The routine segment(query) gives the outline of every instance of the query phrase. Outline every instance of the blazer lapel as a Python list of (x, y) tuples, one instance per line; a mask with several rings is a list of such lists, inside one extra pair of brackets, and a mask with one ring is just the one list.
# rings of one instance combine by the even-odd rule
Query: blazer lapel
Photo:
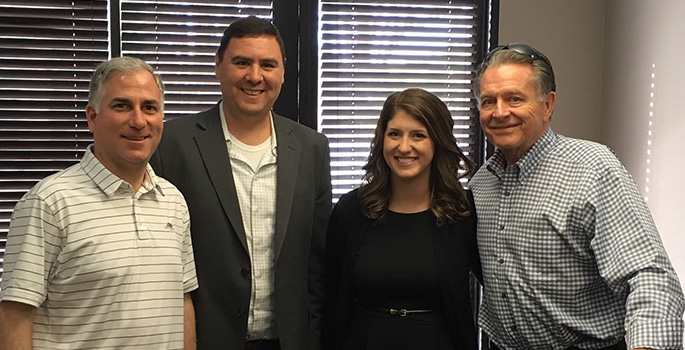
[(277, 178), (276, 213), (274, 243), (274, 253), (275, 261), (277, 261), (283, 244), (289, 223), (295, 188), (297, 181), (298, 170), (300, 158), (301, 146), (298, 140), (293, 134), (293, 130), (283, 117), (279, 117), (273, 112), (274, 124), (277, 140)]
[(219, 104), (206, 113), (203, 118), (199, 119), (197, 125), (201, 132), (193, 138), (197, 146), (216, 193), (220, 201), (224, 211), (241, 242), (245, 250), (248, 251), (245, 232), (236, 189), (232, 173), (232, 170), (223, 132), (218, 108)]

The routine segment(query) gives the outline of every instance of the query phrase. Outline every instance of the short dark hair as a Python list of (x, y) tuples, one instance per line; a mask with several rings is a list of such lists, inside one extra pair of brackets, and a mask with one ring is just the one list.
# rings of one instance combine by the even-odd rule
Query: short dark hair
[(283, 62), (284, 64), (286, 57), (284, 44), (280, 33), (273, 23), (268, 20), (252, 16), (241, 18), (236, 20), (227, 27), (223, 34), (217, 53), (220, 63), (223, 59), (224, 53), (229, 44), (230, 40), (234, 38), (257, 37), (266, 36), (274, 37), (278, 43), (281, 51)]

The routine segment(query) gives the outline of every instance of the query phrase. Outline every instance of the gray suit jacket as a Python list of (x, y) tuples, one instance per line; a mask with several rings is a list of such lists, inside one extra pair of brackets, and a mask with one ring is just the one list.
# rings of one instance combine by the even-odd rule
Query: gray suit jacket
[[(196, 313), (198, 349), (244, 349), (251, 290), (251, 267), (244, 228), (217, 105), (199, 114), (179, 118), (166, 123), (161, 143), (150, 161), (156, 173), (176, 185), (186, 198), (191, 217), (191, 230), (199, 287), (192, 295)], [(329, 150), (327, 137), (291, 120), (273, 113), (277, 142), (277, 186), (274, 246), (275, 258), (275, 289), (274, 298), (275, 316), (282, 350), (318, 349), (320, 345), (319, 335), (322, 312), (324, 262), (323, 255), (326, 225), (331, 211), (331, 183)]]

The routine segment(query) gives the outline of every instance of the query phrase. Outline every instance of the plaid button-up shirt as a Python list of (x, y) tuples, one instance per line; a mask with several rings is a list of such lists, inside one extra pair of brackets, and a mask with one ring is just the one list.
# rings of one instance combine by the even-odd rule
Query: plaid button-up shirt
[(478, 218), (478, 241), (484, 276), (484, 295), (479, 324), (502, 349), (564, 349), (570, 346), (593, 349), (612, 345), (625, 336), (629, 348), (648, 347), (663, 349), (682, 349), (684, 294), (664, 248), (650, 213), (631, 176), (607, 147), (588, 141), (566, 138), (548, 129), (538, 142), (515, 165), (507, 166), (502, 152), (498, 150), (471, 180)]

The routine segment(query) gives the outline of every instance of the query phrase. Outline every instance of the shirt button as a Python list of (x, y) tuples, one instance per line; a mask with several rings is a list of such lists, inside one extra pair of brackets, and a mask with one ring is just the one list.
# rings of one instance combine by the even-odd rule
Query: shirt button
[(507, 298), (507, 294), (506, 293), (502, 293), (502, 295), (501, 295), (503, 299), (506, 299)]
[(504, 263), (504, 259), (499, 259), (498, 262), (499, 264), (503, 264)]
[(238, 310), (236, 313), (236, 317), (241, 317), (245, 314), (245, 310)]
[(500, 230), (504, 230), (505, 226), (503, 225), (501, 225), (497, 228)]
[(505, 191), (504, 194), (506, 196), (508, 196), (512, 193), (509, 191)]
[(247, 277), (248, 275), (248, 270), (244, 268), (242, 270), (241, 268), (240, 275), (243, 277)]

